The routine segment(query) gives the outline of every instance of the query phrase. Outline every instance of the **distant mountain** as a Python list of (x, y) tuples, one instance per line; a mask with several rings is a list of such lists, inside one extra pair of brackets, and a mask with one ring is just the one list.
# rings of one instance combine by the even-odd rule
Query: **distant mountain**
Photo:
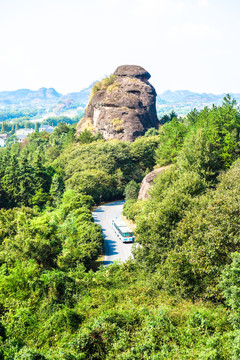
[[(168, 90), (157, 96), (159, 97), (158, 98), (158, 103), (161, 103), (161, 101), (165, 101), (165, 103), (183, 104), (187, 105), (202, 104), (213, 104), (218, 105), (222, 103), (223, 97), (227, 94), (220, 94), (218, 95), (210, 93), (197, 93), (186, 90), (182, 90), (172, 91)], [(232, 98), (235, 98), (239, 103), (240, 99), (240, 94), (237, 94), (231, 93)]]
[[(63, 95), (52, 88), (46, 89), (48, 88), (43, 87), (35, 91), (27, 89), (21, 89), (14, 91), (4, 91), (0, 92), (0, 107), (5, 108), (15, 107), (20, 108), (42, 107), (47, 109), (51, 108), (58, 111), (68, 110), (79, 107), (86, 107), (88, 103), (91, 92), (91, 90), (95, 83), (95, 82), (78, 92), (74, 92)], [(158, 113), (166, 113), (174, 109), (179, 115), (188, 113), (193, 108), (201, 109), (205, 106), (212, 106), (212, 104), (221, 105), (223, 98), (226, 94), (198, 93), (185, 90), (179, 90), (175, 91), (167, 90), (157, 96), (156, 103), (158, 109)], [(239, 104), (240, 102), (240, 94), (236, 93), (232, 93), (231, 96), (236, 99)]]
[(225, 94), (218, 95), (212, 94), (203, 93), (201, 94), (193, 92), (186, 90), (182, 90), (172, 91), (168, 90), (159, 95), (160, 99), (164, 100), (169, 103), (182, 103), (187, 104), (192, 103), (190, 104), (199, 103), (216, 103), (214, 104), (221, 102)]
[(41, 106), (47, 108), (51, 106), (57, 106), (61, 104), (65, 104), (71, 102), (77, 103), (76, 105), (84, 107), (87, 105), (92, 88), (95, 83), (96, 82), (78, 92), (74, 92), (64, 95), (58, 92), (53, 88), (46, 89), (48, 88), (43, 87), (35, 91), (27, 89), (21, 89), (14, 91), (4, 91), (0, 92), (0, 106), (10, 106), (25, 107), (27, 106), (32, 107), (36, 107)]
[(78, 92), (69, 93), (63, 96), (62, 96), (61, 100), (73, 100), (77, 103), (81, 104), (85, 106), (88, 104), (89, 98), (89, 97), (91, 93), (92, 88), (96, 82), (93, 82), (89, 87), (85, 88)]
[(14, 91), (6, 91), (0, 92), (0, 104), (11, 105), (35, 106), (40, 105), (44, 106), (51, 105), (58, 102), (59, 100), (62, 96), (62, 94), (58, 93), (55, 89), (51, 88), (48, 89), (44, 87), (43, 87), (38, 90), (35, 91), (27, 89), (21, 89)]

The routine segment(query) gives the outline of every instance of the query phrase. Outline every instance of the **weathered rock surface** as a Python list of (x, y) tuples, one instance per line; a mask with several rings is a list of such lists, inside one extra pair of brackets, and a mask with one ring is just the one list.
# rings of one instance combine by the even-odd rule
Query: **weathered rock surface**
[(138, 200), (143, 200), (147, 199), (149, 195), (148, 193), (150, 189), (153, 184), (153, 182), (157, 175), (163, 171), (169, 168), (171, 166), (164, 166), (166, 167), (161, 167), (157, 169), (154, 170), (146, 175), (142, 181), (138, 197)]
[(105, 139), (115, 138), (126, 141), (133, 141), (139, 136), (143, 135), (150, 127), (158, 128), (159, 124), (156, 112), (156, 93), (154, 87), (148, 82), (150, 75), (146, 70), (139, 66), (131, 65), (124, 65), (118, 67), (110, 79), (109, 83), (102, 81), (99, 85), (97, 89), (89, 102), (83, 118), (79, 123), (77, 127), (77, 135), (86, 128), (96, 133), (101, 132)]

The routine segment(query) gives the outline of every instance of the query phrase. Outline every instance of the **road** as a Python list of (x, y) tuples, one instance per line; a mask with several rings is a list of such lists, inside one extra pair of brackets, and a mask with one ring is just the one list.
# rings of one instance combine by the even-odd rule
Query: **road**
[(112, 227), (111, 223), (113, 218), (121, 218), (122, 208), (123, 210), (124, 201), (118, 201), (106, 204), (98, 207), (93, 213), (93, 217), (95, 222), (101, 226), (104, 238), (104, 255), (105, 253), (104, 262), (105, 266), (110, 264), (117, 260), (124, 262), (131, 256), (131, 251), (133, 244), (131, 243), (123, 243), (119, 240)]

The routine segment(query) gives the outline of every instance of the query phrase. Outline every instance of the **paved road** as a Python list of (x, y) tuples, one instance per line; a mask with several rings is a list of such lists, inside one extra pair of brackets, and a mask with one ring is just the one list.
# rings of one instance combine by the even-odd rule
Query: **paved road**
[(105, 255), (104, 260), (104, 265), (108, 265), (112, 263), (117, 260), (124, 262), (131, 256), (131, 250), (133, 243), (123, 243), (120, 241), (112, 228), (111, 223), (113, 218), (121, 218), (121, 214), (123, 207), (124, 201), (117, 201), (115, 202), (100, 206), (94, 211), (93, 216), (95, 222), (101, 225), (104, 238), (104, 251)]

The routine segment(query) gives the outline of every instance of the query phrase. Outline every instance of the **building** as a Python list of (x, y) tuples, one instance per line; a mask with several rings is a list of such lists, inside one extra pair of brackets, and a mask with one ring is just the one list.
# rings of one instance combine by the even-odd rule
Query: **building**
[(39, 132), (45, 131), (49, 133), (52, 133), (53, 132), (55, 127), (48, 125), (43, 125), (39, 128)]
[(0, 133), (0, 147), (4, 147), (5, 146), (5, 142), (9, 136), (8, 134), (4, 133)]
[(4, 133), (0, 133), (0, 137), (1, 139), (5, 140), (10, 136), (8, 134)]
[(17, 140), (19, 143), (23, 142), (26, 137), (35, 131), (34, 129), (20, 129), (16, 131), (16, 134)]

